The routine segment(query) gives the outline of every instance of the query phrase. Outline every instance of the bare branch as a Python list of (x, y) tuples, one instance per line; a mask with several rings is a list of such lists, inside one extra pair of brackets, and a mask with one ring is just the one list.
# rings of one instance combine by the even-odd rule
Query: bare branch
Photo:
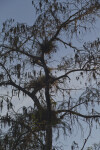
[(66, 112), (61, 116), (59, 117), (62, 119), (63, 119), (65, 115), (70, 114), (78, 116), (84, 118), (88, 119), (91, 118), (100, 118), (100, 115), (84, 115), (75, 111), (69, 110), (59, 110), (55, 113), (61, 113)]
[(70, 73), (83, 71), (84, 72), (95, 71), (97, 69), (74, 69), (72, 70), (71, 70), (66, 73), (65, 74), (58, 77), (54, 79), (54, 81), (67, 77), (70, 79), (68, 76)]
[(90, 130), (88, 135), (84, 142), (82, 147), (81, 150), (83, 150), (91, 134), (91, 126), (90, 129), (88, 130)]
[(27, 56), (34, 59), (35, 60), (41, 60), (41, 57), (35, 56), (33, 56), (33, 55), (21, 50), (18, 48), (8, 47), (10, 46), (4, 45), (0, 45), (0, 47), (2, 47), (10, 50), (2, 54), (0, 54), (1, 57), (6, 55), (7, 54), (8, 54), (15, 51), (17, 54), (18, 52)]

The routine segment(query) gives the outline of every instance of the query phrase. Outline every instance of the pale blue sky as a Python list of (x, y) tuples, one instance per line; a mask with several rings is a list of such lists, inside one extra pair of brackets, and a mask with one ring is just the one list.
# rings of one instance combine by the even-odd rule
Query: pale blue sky
[(34, 17), (33, 7), (31, 1), (32, 0), (0, 0), (0, 26), (1, 24), (1, 23), (7, 19), (12, 18), (14, 18), (17, 22), (21, 22), (28, 23), (30, 25), (32, 24), (35, 16)]

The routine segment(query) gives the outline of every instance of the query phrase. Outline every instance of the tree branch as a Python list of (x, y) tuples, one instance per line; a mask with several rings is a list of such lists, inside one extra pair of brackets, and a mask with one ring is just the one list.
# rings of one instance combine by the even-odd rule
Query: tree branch
[(99, 118), (100, 116), (100, 115), (84, 115), (80, 113), (70, 110), (59, 110), (56, 112), (57, 114), (65, 112), (61, 117), (60, 115), (60, 119), (63, 119), (64, 116), (69, 113), (73, 115), (74, 115), (84, 118), (88, 119), (91, 118)]
[(56, 40), (57, 40), (64, 44), (65, 45), (66, 45), (72, 48), (77, 51), (85, 51), (81, 49), (81, 50), (74, 46), (70, 43), (68, 43), (64, 41), (59, 38), (56, 38)]
[(26, 88), (23, 88), (20, 86), (16, 84), (11, 80), (9, 81), (4, 81), (0, 83), (0, 86), (3, 86), (10, 85), (14, 87), (23, 92), (31, 98), (32, 98), (32, 99), (37, 107), (39, 109), (43, 109), (42, 106), (41, 106), (39, 101), (36, 96), (26, 90), (24, 89)]
[(2, 67), (6, 72), (10, 80), (11, 80), (11, 77), (8, 71), (2, 63), (0, 63), (0, 67), (1, 65)]
[(63, 28), (67, 25), (73, 22), (74, 21), (80, 20), (81, 18), (92, 13), (95, 9), (96, 7), (97, 10), (100, 9), (100, 4), (96, 5), (98, 4), (96, 2), (95, 4), (90, 6), (90, 7), (86, 9), (86, 6), (85, 6), (82, 8), (77, 12), (69, 17), (66, 21), (61, 24), (55, 34), (50, 40), (51, 42), (55, 40), (55, 37), (56, 39), (62, 29)]
[(90, 126), (90, 130), (88, 135), (84, 142), (82, 147), (81, 150), (83, 150), (91, 134), (91, 128)]
[(54, 79), (54, 81), (64, 78), (64, 77), (68, 77), (70, 79), (68, 76), (70, 73), (75, 72), (86, 71), (84, 72), (89, 71), (95, 71), (95, 69), (74, 69), (72, 70), (71, 70), (66, 73), (65, 74), (58, 77)]
[(8, 54), (13, 51), (14, 53), (14, 51), (17, 52), (18, 52), (27, 56), (36, 60), (41, 60), (41, 57), (36, 56), (32, 56), (34, 55), (28, 53), (24, 51), (22, 51), (18, 49), (11, 47), (10, 47), (6, 45), (0, 45), (0, 47), (2, 47), (10, 50), (2, 54), (0, 54), (1, 57), (6, 55), (7, 54)]

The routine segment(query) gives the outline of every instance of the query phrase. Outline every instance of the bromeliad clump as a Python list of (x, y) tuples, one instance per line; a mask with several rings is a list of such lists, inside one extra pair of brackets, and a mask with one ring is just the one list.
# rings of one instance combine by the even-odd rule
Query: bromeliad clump
[(49, 40), (45, 38), (45, 41), (44, 39), (42, 43), (38, 43), (39, 45), (39, 50), (40, 54), (42, 52), (45, 54), (50, 54), (52, 52), (56, 52), (56, 47), (55, 43), (50, 40), (49, 42)]
[[(35, 110), (34, 114), (32, 114), (33, 124), (34, 127), (32, 128), (35, 129), (33, 128), (37, 129), (37, 131), (46, 130), (47, 122), (48, 119), (47, 110), (45, 109), (41, 110)], [(56, 125), (60, 123), (60, 119), (57, 117), (57, 115), (56, 111), (52, 110), (51, 113), (51, 125), (55, 127)]]

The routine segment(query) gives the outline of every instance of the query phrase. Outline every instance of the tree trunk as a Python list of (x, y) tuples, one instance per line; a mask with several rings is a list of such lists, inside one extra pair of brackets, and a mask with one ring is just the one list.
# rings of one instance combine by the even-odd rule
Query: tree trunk
[(42, 54), (42, 61), (44, 69), (45, 75), (45, 95), (47, 107), (47, 118), (46, 122), (47, 120), (46, 131), (46, 135), (45, 144), (46, 142), (45, 146), (45, 150), (52, 150), (52, 128), (51, 121), (52, 123), (51, 118), (51, 103), (49, 89), (50, 91), (50, 81), (49, 70), (44, 59), (44, 51)]
[(52, 131), (51, 118), (51, 105), (49, 92), (49, 88), (48, 87), (50, 86), (47, 86), (45, 90), (46, 99), (47, 103), (47, 120), (46, 133), (46, 146), (45, 150), (52, 150)]
[(46, 141), (45, 150), (52, 150), (52, 127), (49, 123), (46, 128)]

